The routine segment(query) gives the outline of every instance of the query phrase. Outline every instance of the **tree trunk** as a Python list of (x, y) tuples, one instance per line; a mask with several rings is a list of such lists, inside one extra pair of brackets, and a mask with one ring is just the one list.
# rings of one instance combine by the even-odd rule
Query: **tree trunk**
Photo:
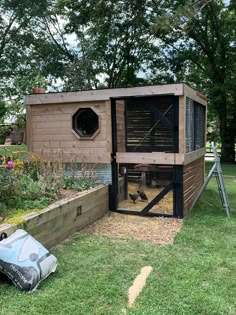
[(224, 87), (224, 78), (221, 78), (219, 74), (219, 80), (215, 82), (219, 88), (214, 90), (213, 98), (214, 106), (217, 111), (220, 124), (220, 129), (221, 151), (221, 162), (226, 163), (235, 163), (235, 133), (236, 129), (235, 127), (235, 123), (229, 115), (228, 111), (229, 105), (227, 102), (226, 90), (221, 87)]
[(230, 132), (232, 131), (231, 128), (223, 128), (220, 133), (221, 141), (221, 162), (226, 163), (235, 163), (235, 134), (234, 132)]

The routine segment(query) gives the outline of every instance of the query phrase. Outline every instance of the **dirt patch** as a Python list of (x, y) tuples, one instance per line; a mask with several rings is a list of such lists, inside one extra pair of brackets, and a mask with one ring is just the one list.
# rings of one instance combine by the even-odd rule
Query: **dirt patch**
[(131, 307), (134, 303), (136, 299), (139, 295), (144, 287), (146, 283), (146, 280), (153, 268), (151, 266), (147, 266), (142, 268), (140, 273), (136, 278), (133, 283), (133, 285), (129, 288), (128, 295), (129, 307)]
[(74, 190), (66, 189), (62, 189), (61, 187), (60, 192), (58, 199), (59, 200), (69, 197), (71, 197), (79, 194), (79, 192)]
[(182, 225), (182, 220), (174, 218), (154, 217), (144, 217), (132, 215), (123, 214), (112, 212), (108, 212), (103, 218), (88, 226), (81, 231), (81, 233), (89, 233), (115, 237), (124, 237), (142, 240), (160, 244), (169, 244), (173, 243), (173, 239), (176, 234), (180, 229)]

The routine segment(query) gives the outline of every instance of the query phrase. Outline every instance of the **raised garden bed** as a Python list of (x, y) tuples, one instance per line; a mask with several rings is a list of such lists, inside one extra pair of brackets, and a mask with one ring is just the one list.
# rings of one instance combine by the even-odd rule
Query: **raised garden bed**
[(22, 216), (20, 224), (14, 224), (4, 223), (0, 225), (0, 234), (4, 232), (8, 235), (12, 234), (17, 228), (23, 228), (45, 246), (50, 248), (67, 238), (71, 234), (94, 222), (103, 216), (108, 211), (108, 186), (100, 185), (95, 188), (86, 191), (80, 192), (74, 195), (58, 201), (52, 204), (46, 208), (37, 212), (33, 212)]

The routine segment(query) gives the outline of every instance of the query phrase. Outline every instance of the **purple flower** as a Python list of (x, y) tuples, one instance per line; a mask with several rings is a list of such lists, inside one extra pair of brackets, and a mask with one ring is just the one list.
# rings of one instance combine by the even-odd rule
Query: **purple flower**
[(14, 168), (15, 164), (14, 162), (10, 160), (10, 161), (7, 162), (6, 168), (9, 170), (13, 168)]

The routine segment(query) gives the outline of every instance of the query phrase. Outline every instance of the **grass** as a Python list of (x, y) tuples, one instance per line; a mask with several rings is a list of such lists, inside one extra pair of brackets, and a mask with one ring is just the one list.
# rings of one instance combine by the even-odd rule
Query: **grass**
[(20, 159), (21, 161), (25, 161), (27, 158), (27, 146), (23, 144), (21, 145), (12, 145), (0, 147), (0, 155), (5, 156), (13, 156)]
[[(225, 180), (232, 207), (232, 219), (228, 221), (220, 203), (215, 181), (211, 180), (207, 190), (198, 202), (190, 215), (185, 218), (183, 227), (176, 237), (173, 245), (161, 246), (147, 242), (90, 235), (75, 234), (67, 243), (52, 251), (58, 258), (59, 264), (57, 272), (42, 283), (36, 293), (28, 295), (21, 292), (5, 280), (0, 285), (1, 314), (13, 315), (17, 314), (46, 314), (107, 315), (121, 315), (124, 307), (127, 311), (127, 315), (236, 315), (236, 193), (236, 183), (233, 178), (226, 178)], [(127, 291), (142, 267), (150, 265), (154, 268), (148, 279), (146, 286), (138, 298), (133, 308), (127, 309)], [(236, 166), (225, 165), (222, 170), (228, 175), (236, 175)], [(211, 168), (209, 163), (206, 168)]]

